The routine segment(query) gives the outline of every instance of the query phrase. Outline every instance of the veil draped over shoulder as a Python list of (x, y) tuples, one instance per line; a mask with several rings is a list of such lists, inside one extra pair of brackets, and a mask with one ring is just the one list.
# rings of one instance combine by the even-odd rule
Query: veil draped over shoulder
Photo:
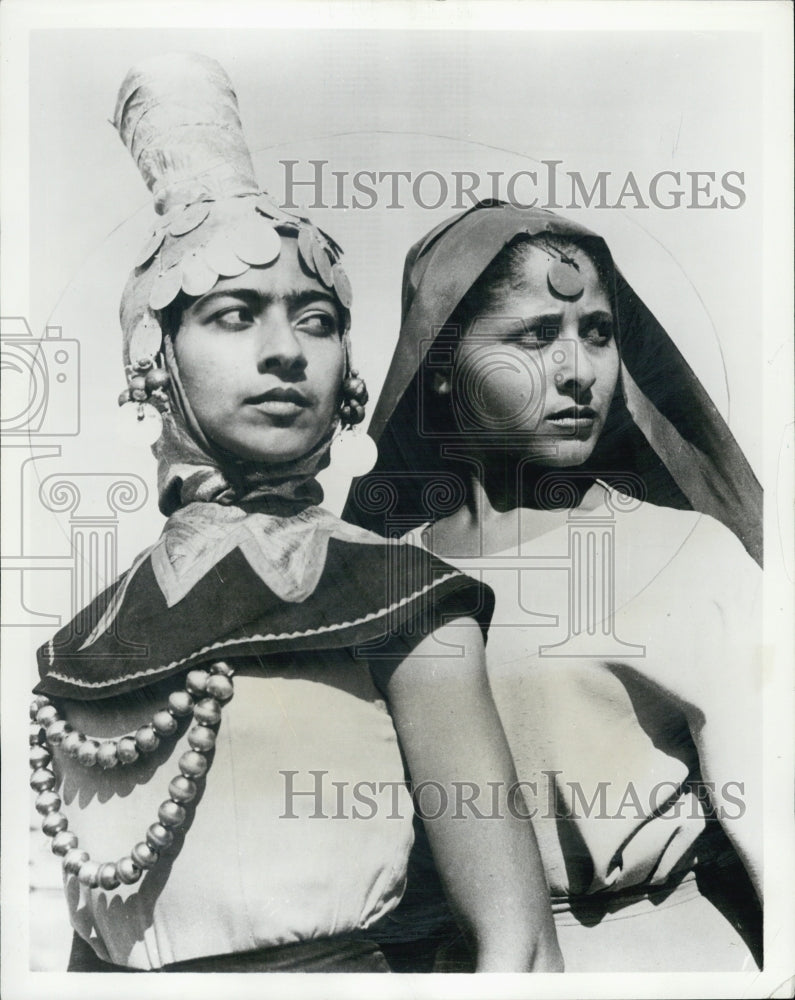
[(518, 207), (491, 200), (443, 222), (413, 246), (406, 257), (402, 294), (402, 322), (398, 344), (368, 432), (378, 444), (379, 460), (370, 474), (354, 483), (343, 517), (374, 530), (383, 532), (386, 506), (389, 518), (405, 530), (428, 519), (428, 488), (456, 466), (455, 443), (429, 430), (423, 391), (424, 371), (433, 363), (434, 344), (463, 298), (497, 254), (517, 236), (559, 235), (607, 261), (621, 366), (619, 383), (608, 422), (593, 455), (577, 475), (590, 472), (625, 490), (628, 482), (640, 484), (640, 498), (661, 506), (693, 510), (710, 515), (733, 531), (757, 563), (762, 561), (762, 493), (760, 484), (721, 414), (674, 343), (618, 270), (602, 237), (547, 210)]

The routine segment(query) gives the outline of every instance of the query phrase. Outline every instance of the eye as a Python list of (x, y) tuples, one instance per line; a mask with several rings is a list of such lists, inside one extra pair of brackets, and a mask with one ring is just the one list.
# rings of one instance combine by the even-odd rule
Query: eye
[(586, 342), (599, 346), (604, 346), (611, 342), (613, 338), (613, 323), (609, 320), (606, 319), (602, 320), (597, 320), (589, 324), (585, 330), (581, 335)]
[(559, 323), (543, 322), (522, 327), (514, 332), (510, 339), (523, 346), (534, 348), (542, 347), (556, 340), (560, 333)]
[(319, 337), (324, 337), (331, 336), (338, 333), (338, 322), (335, 316), (326, 311), (320, 310), (315, 310), (304, 314), (297, 320), (296, 325), (297, 329), (312, 336)]
[(211, 321), (223, 330), (234, 331), (240, 331), (248, 328), (256, 321), (252, 310), (247, 306), (241, 305), (222, 310), (211, 317)]

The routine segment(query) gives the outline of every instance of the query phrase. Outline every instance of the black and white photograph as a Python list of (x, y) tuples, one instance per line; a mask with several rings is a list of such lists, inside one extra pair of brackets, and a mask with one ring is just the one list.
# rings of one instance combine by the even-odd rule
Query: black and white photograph
[(173, 5), (5, 0), (2, 29), (2, 699), (3, 729), (2, 958), (3, 998), (212, 997), (791, 997), (795, 984), (793, 363), (792, 5), (782, 2), (321, 2)]

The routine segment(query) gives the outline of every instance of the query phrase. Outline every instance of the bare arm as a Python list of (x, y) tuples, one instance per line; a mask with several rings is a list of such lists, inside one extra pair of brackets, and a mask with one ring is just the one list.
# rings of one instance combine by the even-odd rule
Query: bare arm
[[(386, 693), (416, 790), (428, 782), (419, 798), (434, 859), (451, 906), (475, 945), (478, 972), (563, 971), (550, 905), (548, 889), (531, 821), (522, 817), (526, 806), (510, 792), (516, 781), (515, 769), (486, 678), (483, 644), (479, 628), (472, 619), (460, 619), (428, 635), (397, 663), (373, 668)], [(440, 642), (445, 644), (462, 647), (459, 655), (440, 655)]]

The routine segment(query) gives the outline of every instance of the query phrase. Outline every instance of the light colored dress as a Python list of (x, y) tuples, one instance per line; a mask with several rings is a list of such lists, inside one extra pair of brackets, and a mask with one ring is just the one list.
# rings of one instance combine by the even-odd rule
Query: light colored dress
[[(224, 708), (214, 758), (195, 809), (165, 862), (135, 884), (109, 892), (81, 887), (73, 876), (64, 880), (72, 924), (102, 960), (139, 970), (206, 956), (245, 952), (291, 942), (356, 935), (396, 905), (404, 888), (407, 855), (412, 841), (412, 808), (392, 720), (373, 686), (366, 664), (353, 662), (347, 650), (309, 653), (280, 669), (237, 663), (234, 698)], [(87, 771), (71, 759), (61, 758), (64, 806), (82, 847), (94, 858), (111, 861), (126, 855), (155, 819), (188, 740), (184, 734), (134, 767)], [(97, 736), (143, 725), (163, 702), (158, 688), (146, 688), (126, 696), (122, 713), (109, 720), (108, 706), (87, 702), (66, 702), (67, 715), (76, 727)], [(354, 798), (358, 782), (384, 782), (381, 792), (368, 786), (360, 795), (378, 803), (375, 808)]]
[[(631, 501), (604, 486), (604, 501), (593, 511), (574, 511), (558, 527), (506, 551), (473, 558), (444, 558), (492, 588), (497, 601), (487, 647), (488, 674), (544, 860), (567, 971), (673, 971), (754, 968), (748, 947), (730, 921), (743, 923), (742, 905), (717, 907), (705, 899), (705, 882), (738, 869), (735, 855), (708, 803), (710, 795), (700, 782), (702, 771), (714, 777), (707, 733), (739, 747), (734, 770), (718, 772), (718, 796), (727, 829), (750, 820), (760, 760), (739, 752), (760, 730), (752, 702), (743, 701), (736, 680), (753, 690), (760, 630), (758, 570), (731, 532), (710, 517)], [(415, 542), (425, 539), (427, 524), (409, 535)]]
[[(290, 517), (196, 501), (171, 516), (158, 543), (39, 651), (40, 692), (54, 697), (66, 723), (99, 743), (133, 734), (167, 706), (170, 694), (185, 688), (187, 672), (226, 659), (234, 670), (234, 696), (223, 708), (215, 746), (199, 763), (210, 765), (174, 841), (136, 883), (109, 891), (84, 886), (73, 873), (63, 879), (72, 925), (100, 960), (131, 969), (155, 969), (204, 957), (244, 955), (295, 943), (353, 940), (396, 906), (404, 890), (414, 811), (393, 721), (373, 682), (364, 653), (397, 630), (410, 642), (472, 605), (485, 631), (492, 605), (478, 584), (426, 552), (346, 525), (324, 510), (310, 507)], [(56, 744), (52, 763), (68, 827), (93, 862), (118, 862), (144, 840), (181, 769), (193, 722), (184, 719), (176, 731), (128, 765), (85, 767)]]

